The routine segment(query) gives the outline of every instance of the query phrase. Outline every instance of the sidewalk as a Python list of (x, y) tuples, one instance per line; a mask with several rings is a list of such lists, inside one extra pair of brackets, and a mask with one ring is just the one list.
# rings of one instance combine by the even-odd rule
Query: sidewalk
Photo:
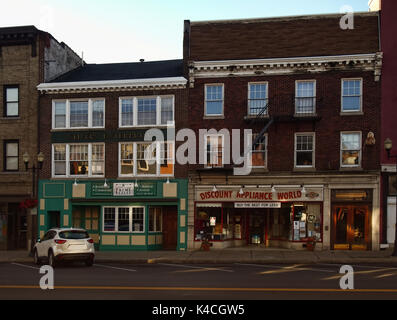
[[(231, 248), (219, 250), (201, 251), (145, 251), (96, 251), (96, 263), (162, 263), (185, 264), (225, 264), (236, 263), (259, 264), (315, 264), (319, 263), (342, 264), (384, 264), (397, 266), (397, 257), (391, 257), (392, 249), (377, 252), (359, 251), (315, 251), (315, 252), (280, 249), (268, 249), (253, 247), (245, 247), (243, 248)], [(31, 263), (33, 260), (26, 251), (0, 251), (0, 263)]]

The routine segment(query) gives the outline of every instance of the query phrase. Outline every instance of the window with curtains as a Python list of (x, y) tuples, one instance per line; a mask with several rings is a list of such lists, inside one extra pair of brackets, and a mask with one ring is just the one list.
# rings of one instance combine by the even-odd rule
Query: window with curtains
[(119, 144), (119, 176), (123, 177), (134, 176), (174, 176), (174, 161), (175, 153), (174, 142), (156, 142), (152, 143), (142, 142), (124, 142)]
[(88, 128), (105, 128), (105, 99), (82, 99), (80, 100), (53, 100), (53, 129), (65, 129)]
[(209, 168), (211, 167), (215, 168), (216, 167), (223, 167), (224, 165), (224, 139), (223, 135), (206, 135), (205, 137), (204, 135), (205, 143), (205, 166)]
[(361, 167), (362, 142), (362, 136), (361, 132), (342, 132), (341, 135), (341, 167)]
[(314, 114), (316, 105), (316, 81), (312, 80), (308, 81), (307, 80), (303, 81), (297, 81), (296, 84), (295, 110), (296, 115), (303, 114)]
[(222, 84), (208, 84), (206, 85), (205, 86), (205, 116), (222, 116), (224, 113), (223, 106), (224, 108), (224, 85)]
[(52, 169), (52, 177), (75, 177), (79, 176), (94, 177), (103, 177), (105, 174), (105, 144), (53, 144)]

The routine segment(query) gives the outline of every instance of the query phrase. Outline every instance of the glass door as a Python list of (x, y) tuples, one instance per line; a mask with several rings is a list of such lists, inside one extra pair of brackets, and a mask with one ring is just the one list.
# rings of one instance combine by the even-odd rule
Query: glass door
[(333, 246), (334, 250), (367, 250), (369, 243), (369, 222), (368, 207), (364, 206), (335, 206), (333, 212)]

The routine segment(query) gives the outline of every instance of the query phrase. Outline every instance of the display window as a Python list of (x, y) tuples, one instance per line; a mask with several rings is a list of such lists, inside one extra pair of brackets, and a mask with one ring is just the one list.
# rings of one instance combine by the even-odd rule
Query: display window
[(309, 239), (309, 238), (313, 238), (317, 241), (322, 241), (322, 235), (321, 228), (322, 224), (321, 205), (319, 204), (294, 204), (292, 208), (293, 208), (293, 228), (292, 241), (305, 241)]

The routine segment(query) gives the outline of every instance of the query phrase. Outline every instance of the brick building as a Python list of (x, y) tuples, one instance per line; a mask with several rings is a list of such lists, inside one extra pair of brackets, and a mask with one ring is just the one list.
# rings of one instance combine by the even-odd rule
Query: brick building
[(37, 156), (40, 152), (38, 145), (38, 93), (36, 87), (39, 83), (50, 80), (55, 77), (74, 68), (80, 64), (81, 59), (64, 43), (60, 43), (48, 33), (39, 30), (33, 26), (17, 27), (0, 28), (0, 145), (0, 250), (26, 249), (30, 247), (31, 240), (35, 235), (35, 210), (37, 197), (36, 186), (36, 177), (31, 169), (26, 172), (23, 156), (29, 155), (29, 169), (33, 166), (38, 167)]
[(397, 28), (397, 22), (395, 18), (395, 12), (397, 12), (397, 2), (392, 0), (373, 0), (369, 2), (371, 10), (375, 11), (379, 10), (381, 21), (381, 49), (383, 53), (382, 74), (382, 82), (381, 129), (381, 143), (385, 142), (389, 138), (394, 145), (391, 151), (390, 159), (383, 147), (381, 151), (382, 179), (382, 243), (387, 247), (394, 244), (396, 221), (396, 207), (397, 185), (396, 173), (397, 151), (397, 131), (395, 127), (395, 121), (397, 117), (397, 109), (396, 111), (397, 97), (396, 87), (397, 79), (397, 63), (396, 59), (397, 51), (397, 40), (395, 36), (395, 31)]
[[(379, 46), (378, 13), (355, 13), (353, 29), (344, 30), (340, 24), (342, 15), (327, 15), (224, 21), (185, 22), (184, 49), (185, 68), (189, 82), (189, 126), (197, 135), (197, 160), (189, 166), (188, 248), (198, 248), (205, 237), (209, 238), (215, 247), (239, 246), (248, 244), (301, 249), (314, 239), (319, 250), (339, 249), (380, 250), (380, 170), (379, 153), (383, 147), (380, 129), (380, 86), (382, 55)], [(238, 154), (247, 154), (251, 160), (250, 173), (241, 175), (234, 170), (240, 167), (232, 158), (229, 142), (238, 137), (243, 140), (243, 130), (252, 129), (247, 151)], [(244, 147), (243, 142), (236, 142), (234, 146)], [(234, 129), (241, 129), (237, 135), (232, 135)]]
[[(40, 84), (40, 131), (42, 151), (50, 161), (46, 162), (40, 175), (39, 188), (39, 230), (41, 237), (50, 227), (82, 227), (88, 230), (99, 250), (148, 250), (161, 249), (186, 250), (187, 198), (187, 168), (175, 163), (175, 130), (187, 126), (187, 101), (186, 80), (183, 76), (183, 60), (165, 61), (112, 64), (87, 64), (50, 82)], [(144, 137), (154, 129), (165, 138), (152, 144), (152, 140)]]

